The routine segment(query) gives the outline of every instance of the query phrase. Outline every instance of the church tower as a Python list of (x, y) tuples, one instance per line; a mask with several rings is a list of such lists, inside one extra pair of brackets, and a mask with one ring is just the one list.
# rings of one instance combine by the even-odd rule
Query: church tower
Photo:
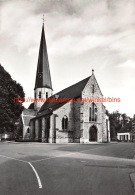
[(37, 100), (39, 101), (35, 101), (34, 104), (34, 109), (35, 111), (39, 111), (44, 102), (45, 101), (40, 101), (41, 98), (43, 98), (45, 99), (51, 96), (53, 92), (51, 78), (49, 65), (47, 49), (46, 41), (45, 36), (44, 28), (44, 24), (43, 22), (41, 37), (39, 52), (37, 68), (35, 84), (34, 93), (34, 97), (39, 99)]

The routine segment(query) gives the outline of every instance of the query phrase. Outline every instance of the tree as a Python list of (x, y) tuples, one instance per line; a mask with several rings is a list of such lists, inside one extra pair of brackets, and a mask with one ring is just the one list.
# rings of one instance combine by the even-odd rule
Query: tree
[(14, 98), (22, 98), (22, 101), (25, 96), (23, 89), (21, 85), (11, 78), (10, 74), (0, 65), (0, 133), (3, 133), (4, 130), (13, 132), (15, 127), (15, 123), (19, 118), (22, 112), (23, 108), (23, 101), (16, 102), (15, 103)]
[(110, 134), (111, 140), (115, 139), (116, 141), (117, 137), (117, 132), (121, 129), (122, 125), (120, 119), (121, 115), (118, 110), (116, 111), (112, 112), (114, 113), (109, 114), (110, 126)]
[(111, 140), (116, 140), (117, 138), (117, 133), (118, 133), (120, 129), (124, 127), (125, 128), (127, 127), (127, 123), (131, 123), (128, 125), (130, 130), (131, 127), (130, 127), (132, 123), (131, 120), (132, 122), (131, 118), (126, 115), (126, 113), (121, 114), (117, 109), (116, 111), (112, 112), (114, 113), (109, 113), (107, 110), (106, 114), (109, 115), (110, 125), (110, 134)]
[(121, 115), (122, 119), (122, 123), (123, 127), (128, 121), (128, 117), (129, 118), (126, 114), (126, 113), (122, 114)]
[(106, 110), (106, 115), (109, 116), (110, 114), (108, 110)]

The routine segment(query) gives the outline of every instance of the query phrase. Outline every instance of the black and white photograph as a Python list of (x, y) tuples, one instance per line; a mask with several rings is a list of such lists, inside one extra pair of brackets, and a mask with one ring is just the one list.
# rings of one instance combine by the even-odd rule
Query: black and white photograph
[(0, 195), (135, 195), (135, 0), (0, 0)]

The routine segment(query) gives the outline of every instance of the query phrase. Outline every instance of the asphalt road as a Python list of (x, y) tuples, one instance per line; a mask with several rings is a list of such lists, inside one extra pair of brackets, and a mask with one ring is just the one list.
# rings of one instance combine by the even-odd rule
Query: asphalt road
[(4, 142), (0, 144), (0, 195), (71, 195), (134, 195), (135, 193), (131, 179), (130, 174), (135, 172), (135, 151), (135, 143), (100, 144), (53, 144), (31, 143), (10, 143)]

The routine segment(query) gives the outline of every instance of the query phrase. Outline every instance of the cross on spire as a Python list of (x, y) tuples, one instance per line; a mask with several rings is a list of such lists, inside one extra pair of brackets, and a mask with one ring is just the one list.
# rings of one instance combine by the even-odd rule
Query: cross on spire
[(42, 17), (43, 22), (43, 26), (45, 21), (44, 17), (44, 13), (43, 15), (43, 19)]

